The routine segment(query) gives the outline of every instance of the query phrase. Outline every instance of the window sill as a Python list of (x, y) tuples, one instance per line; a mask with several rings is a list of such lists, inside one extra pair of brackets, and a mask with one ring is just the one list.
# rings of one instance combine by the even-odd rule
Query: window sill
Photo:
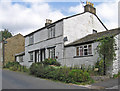
[(85, 56), (75, 56), (72, 58), (76, 58), (85, 57), (89, 57), (94, 55), (87, 55)]
[(32, 61), (27, 61), (30, 62), (34, 62)]
[(57, 37), (51, 37), (53, 38), (48, 38), (47, 40), (53, 39)]

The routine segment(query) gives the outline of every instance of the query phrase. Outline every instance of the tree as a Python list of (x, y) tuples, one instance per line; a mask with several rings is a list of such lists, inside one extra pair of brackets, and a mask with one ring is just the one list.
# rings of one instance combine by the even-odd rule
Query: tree
[(104, 62), (103, 63), (102, 67), (104, 67), (104, 69), (103, 74), (106, 75), (106, 71), (109, 66), (113, 63), (113, 59), (114, 60), (116, 55), (115, 54), (115, 48), (114, 48), (116, 44), (115, 43), (115, 39), (112, 37), (101, 37), (103, 38), (99, 39), (98, 38), (99, 44), (97, 48), (97, 49), (99, 56), (100, 60)]
[(11, 31), (10, 33), (8, 30), (9, 29), (4, 29), (4, 31), (2, 31), (3, 40), (5, 38), (6, 39), (12, 37)]

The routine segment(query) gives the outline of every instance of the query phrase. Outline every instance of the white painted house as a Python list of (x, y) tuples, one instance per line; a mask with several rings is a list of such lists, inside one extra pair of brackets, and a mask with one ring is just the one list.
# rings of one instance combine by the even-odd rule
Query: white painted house
[[(64, 46), (68, 45), (73, 42), (77, 40), (86, 36), (87, 35), (92, 34), (98, 32), (106, 31), (107, 29), (103, 23), (101, 21), (96, 14), (96, 10), (92, 5), (88, 4), (84, 7), (84, 12), (79, 14), (74, 15), (69, 17), (63, 18), (53, 23), (52, 22), (51, 20), (46, 20), (46, 22), (45, 27), (44, 27), (33, 32), (25, 36), (25, 54), (23, 58), (23, 62), (20, 64), (26, 65), (24, 66), (30, 67), (31, 64), (35, 62), (40, 62), (45, 60), (43, 59), (50, 58), (55, 58), (63, 65), (71, 66), (76, 64), (77, 63), (73, 60), (71, 60), (75, 58), (73, 58), (69, 61), (70, 60), (66, 60), (66, 56), (75, 55), (74, 52), (76, 50), (69, 51), (69, 49), (67, 53), (67, 48)], [(83, 57), (84, 59), (88, 59), (90, 57)], [(82, 64), (81, 60), (78, 62)]]
[(100, 38), (104, 37), (102, 36), (107, 37), (114, 37), (116, 46), (115, 45), (115, 50), (116, 56), (114, 61), (113, 59), (113, 65), (111, 65), (111, 67), (107, 70), (107, 74), (111, 74), (111, 75), (119, 73), (117, 72), (120, 71), (120, 28), (118, 28), (110, 30), (97, 33), (91, 34), (88, 35), (73, 42), (67, 45), (65, 45), (65, 53), (64, 57), (65, 61), (64, 59), (65, 65), (66, 63), (69, 67), (70, 65), (72, 66), (76, 66), (74, 65), (80, 66), (84, 64), (85, 66), (89, 66), (89, 65), (93, 66), (98, 61), (99, 56), (97, 52), (97, 49), (96, 49), (99, 43), (99, 40), (97, 43), (97, 39)]

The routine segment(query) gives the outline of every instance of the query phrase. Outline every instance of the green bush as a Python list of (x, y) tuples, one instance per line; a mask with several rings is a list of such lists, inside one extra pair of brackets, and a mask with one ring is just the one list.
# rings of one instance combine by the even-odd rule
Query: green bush
[(18, 63), (20, 62), (9, 62), (3, 67), (6, 68), (7, 68), (13, 71), (17, 71), (26, 72), (30, 71), (25, 67), (27, 66), (23, 66)]
[(102, 60), (98, 61), (97, 61), (95, 65), (95, 68), (98, 68), (98, 73), (99, 75), (103, 75), (104, 73), (104, 61)]
[(120, 77), (120, 72), (117, 73), (119, 74), (115, 74), (114, 73), (113, 78), (117, 78)]
[(34, 75), (38, 77), (50, 79), (56, 80), (68, 83), (72, 83), (79, 82), (79, 83), (88, 81), (90, 80), (90, 76), (88, 72), (86, 71), (84, 71), (80, 69), (74, 69), (67, 67), (63, 66), (65, 67), (61, 67), (57, 68), (49, 65), (44, 65), (40, 63), (33, 63), (30, 68), (30, 74)]
[(57, 59), (53, 59), (49, 58), (51, 59), (45, 59), (42, 63), (46, 65), (53, 65), (60, 66), (61, 64), (60, 63), (55, 60)]
[(85, 71), (78, 69), (74, 69), (69, 73), (69, 77), (70, 77), (76, 82), (85, 82), (89, 80), (90, 80), (90, 76), (87, 71)]
[(15, 65), (19, 65), (19, 62), (9, 62), (3, 67), (8, 68), (9, 68)]

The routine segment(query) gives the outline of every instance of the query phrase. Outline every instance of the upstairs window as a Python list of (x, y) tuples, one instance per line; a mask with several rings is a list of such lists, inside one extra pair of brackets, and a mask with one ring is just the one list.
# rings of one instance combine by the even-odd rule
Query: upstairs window
[(92, 45), (90, 43), (89, 45), (85, 45), (79, 46), (76, 47), (76, 56), (85, 56), (92, 55)]
[(32, 45), (34, 43), (34, 39), (33, 35), (30, 35), (29, 38), (29, 45)]
[(54, 38), (55, 36), (55, 26), (51, 26), (53, 27), (48, 28), (48, 38)]

